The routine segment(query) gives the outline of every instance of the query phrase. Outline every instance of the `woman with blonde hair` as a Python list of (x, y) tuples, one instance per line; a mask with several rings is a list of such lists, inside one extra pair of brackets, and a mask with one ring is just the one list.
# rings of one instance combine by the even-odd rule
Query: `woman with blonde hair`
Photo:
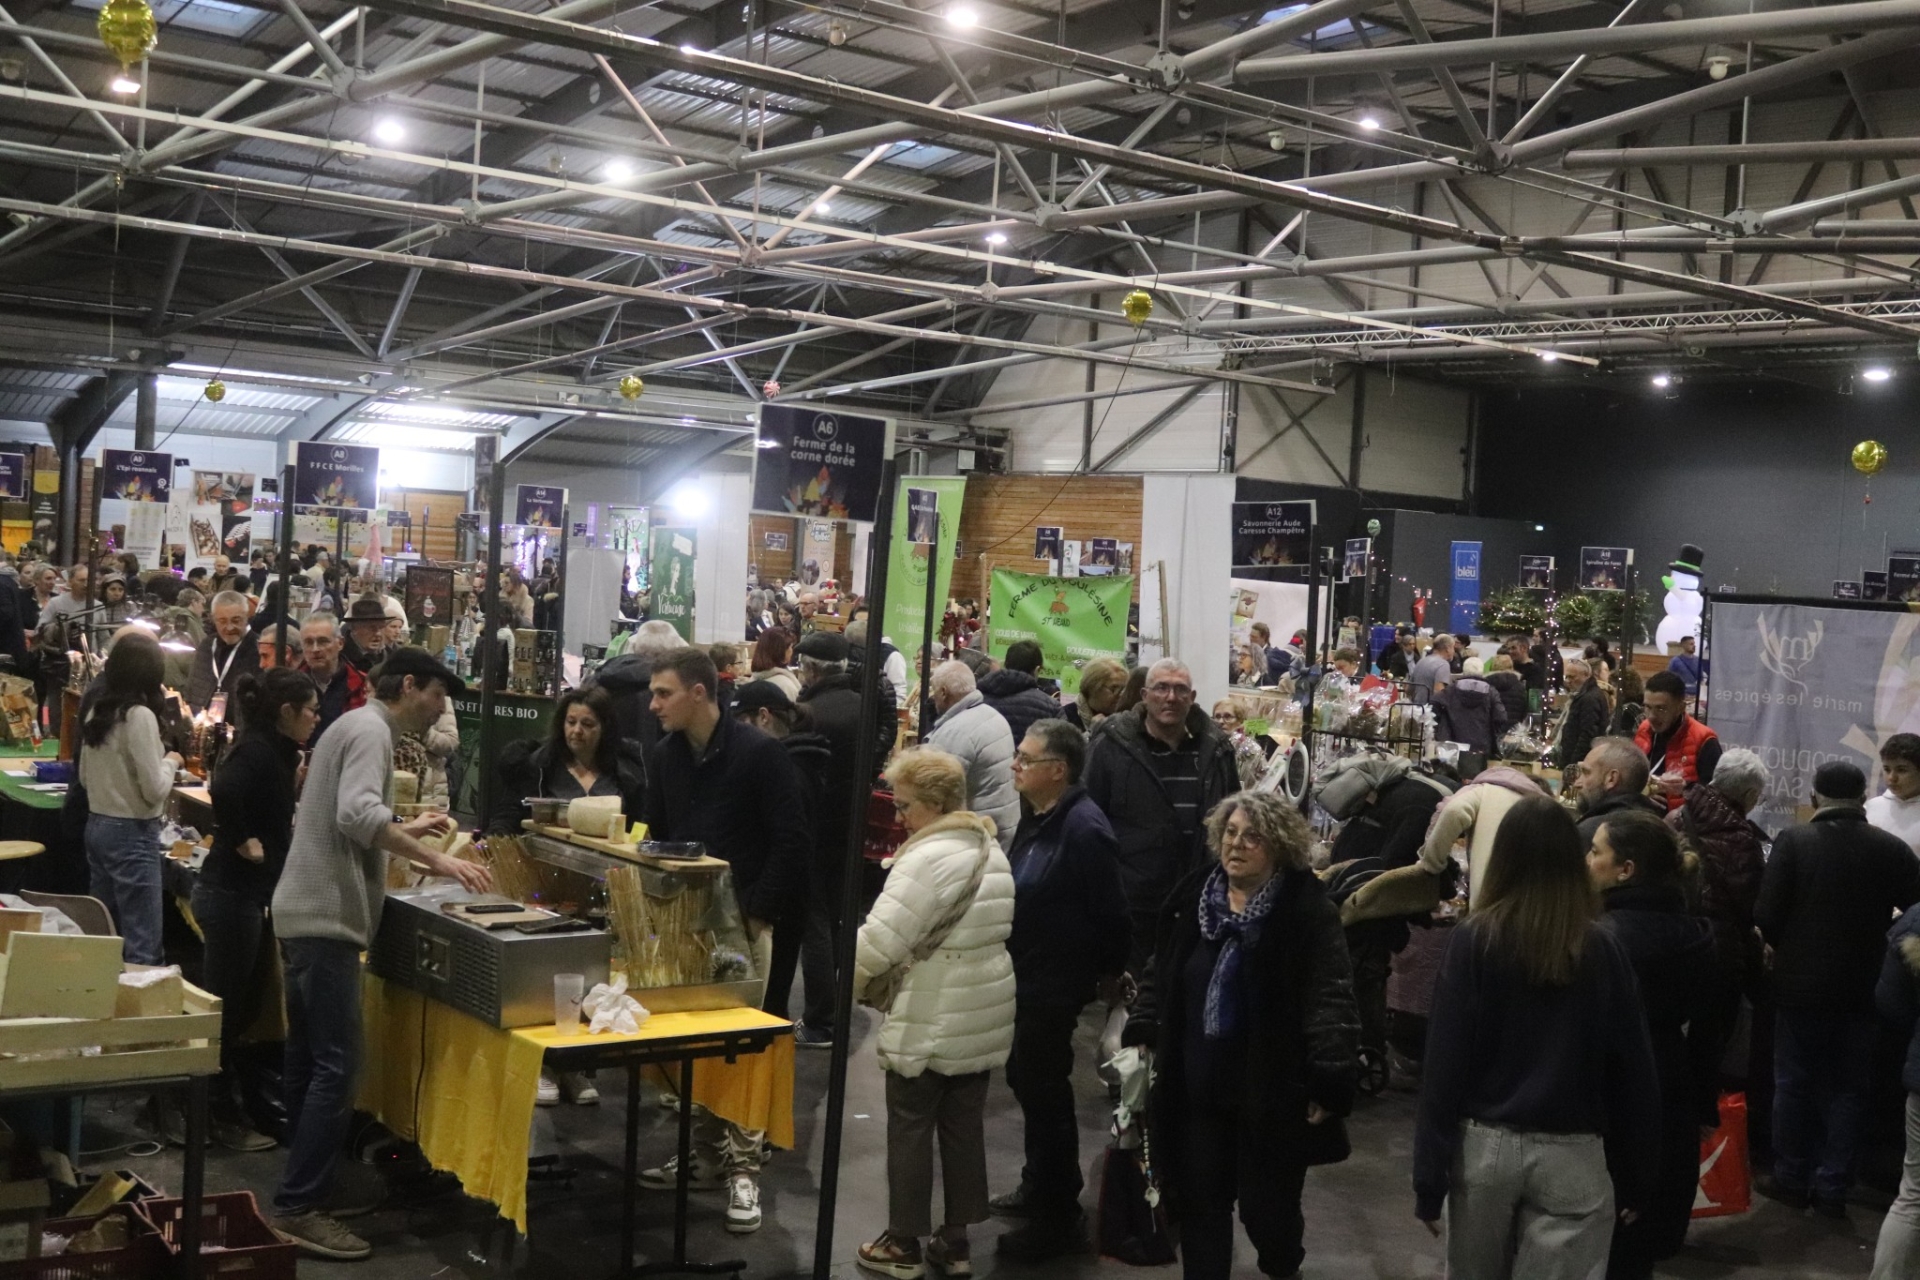
[(1076, 700), (1067, 707), (1064, 718), (1084, 732), (1091, 733), (1096, 726), (1120, 708), (1121, 696), (1128, 682), (1128, 670), (1124, 664), (1112, 658), (1094, 658), (1080, 670), (1079, 690)]
[[(858, 1266), (894, 1280), (919, 1280), (929, 1267), (946, 1277), (971, 1275), (967, 1226), (989, 1218), (983, 1113), (990, 1071), (1006, 1064), (1014, 1030), (1014, 968), (1006, 948), (1014, 913), (1014, 882), (991, 820), (967, 811), (964, 764), (948, 753), (925, 747), (903, 752), (886, 771), (896, 812), (911, 835), (895, 855), (884, 887), (857, 936), (853, 989), (886, 1015), (877, 1039), (888, 1105), (888, 1227), (857, 1251)], [(944, 1224), (933, 1232), (931, 1210), (934, 1132), (938, 1131), (944, 1199)]]

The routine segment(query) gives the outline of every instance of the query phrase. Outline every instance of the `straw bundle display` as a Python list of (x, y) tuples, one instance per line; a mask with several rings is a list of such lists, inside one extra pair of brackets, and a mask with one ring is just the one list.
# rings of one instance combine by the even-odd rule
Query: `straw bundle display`
[(592, 886), (587, 876), (529, 856), (520, 838), (505, 834), (494, 834), (478, 847), (493, 874), (495, 891), (524, 904), (543, 904), (551, 907), (578, 906), (591, 898)]
[(645, 988), (698, 984), (709, 980), (715, 943), (713, 931), (697, 927), (708, 915), (715, 883), (711, 876), (656, 876), (656, 889), (678, 889), (670, 893), (648, 893), (646, 878), (639, 867), (618, 867), (607, 872), (607, 885), (614, 930), (626, 958), (626, 970), (630, 987)]

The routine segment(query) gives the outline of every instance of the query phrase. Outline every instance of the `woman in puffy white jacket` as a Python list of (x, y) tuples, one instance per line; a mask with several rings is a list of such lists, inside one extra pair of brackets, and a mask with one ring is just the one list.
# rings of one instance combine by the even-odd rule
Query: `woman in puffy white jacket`
[[(989, 1217), (983, 1119), (989, 1071), (1005, 1065), (1013, 1037), (1015, 979), (1006, 945), (1014, 914), (1014, 883), (991, 820), (965, 810), (966, 770), (957, 757), (923, 747), (901, 755), (887, 772), (902, 823), (913, 834), (894, 857), (884, 889), (858, 934), (854, 988), (865, 1001), (888, 1007), (878, 1041), (888, 1107), (888, 1230), (858, 1249), (859, 1266), (894, 1280), (920, 1280), (929, 1266), (946, 1278), (972, 1275), (966, 1227)], [(933, 1139), (938, 1130), (946, 1217), (937, 1234), (931, 1225)]]

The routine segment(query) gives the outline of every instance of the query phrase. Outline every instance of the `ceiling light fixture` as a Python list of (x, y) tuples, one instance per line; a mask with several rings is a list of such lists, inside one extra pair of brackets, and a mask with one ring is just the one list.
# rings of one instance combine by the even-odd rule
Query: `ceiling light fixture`
[(1864, 370), (1862, 376), (1868, 381), (1876, 383), (1883, 383), (1889, 380), (1892, 375), (1889, 369), (1882, 367), (1873, 367)]
[(373, 135), (376, 141), (385, 145), (397, 145), (405, 140), (406, 130), (402, 123), (396, 119), (389, 117), (378, 120), (373, 129)]
[(849, 34), (846, 26), (840, 19), (833, 19), (830, 24), (828, 32), (828, 43), (835, 48), (845, 45)]
[(1360, 116), (1357, 123), (1360, 128), (1371, 131), (1380, 129), (1381, 124), (1377, 117), (1370, 114)]
[(631, 165), (622, 160), (613, 160), (608, 163), (604, 170), (604, 176), (609, 182), (622, 183), (629, 181), (634, 177), (634, 171)]
[(1539, 357), (1542, 361), (1550, 363), (1555, 362), (1560, 358), (1557, 352), (1549, 350), (1542, 350), (1537, 353)]
[(985, 237), (986, 242), (990, 245), (997, 246), (1004, 245), (1008, 238), (1004, 232), (997, 231), (993, 231), (988, 233)]
[(969, 3), (956, 3), (949, 6), (946, 11), (946, 19), (950, 26), (961, 29), (971, 29), (979, 24), (979, 12)]
[(812, 207), (812, 212), (823, 215), (831, 212), (831, 205), (829, 201), (823, 199), (814, 203)]
[(1665, 373), (1654, 375), (1651, 380), (1653, 387), (1665, 389), (1671, 385), (1671, 378)]
[(139, 92), (141, 85), (139, 81), (123, 74), (115, 76), (110, 82), (109, 88), (112, 93), (123, 96), (128, 96)]
[(690, 43), (684, 43), (679, 46), (680, 53), (687, 55), (693, 55), (701, 52), (696, 46)]

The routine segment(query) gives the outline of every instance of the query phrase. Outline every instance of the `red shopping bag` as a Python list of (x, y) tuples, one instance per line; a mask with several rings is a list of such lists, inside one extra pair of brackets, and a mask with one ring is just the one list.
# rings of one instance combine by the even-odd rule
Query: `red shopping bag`
[(1751, 1207), (1751, 1178), (1748, 1164), (1747, 1109), (1744, 1093), (1724, 1093), (1719, 1098), (1719, 1127), (1701, 1144), (1699, 1180), (1691, 1216), (1696, 1219), (1746, 1213)]

